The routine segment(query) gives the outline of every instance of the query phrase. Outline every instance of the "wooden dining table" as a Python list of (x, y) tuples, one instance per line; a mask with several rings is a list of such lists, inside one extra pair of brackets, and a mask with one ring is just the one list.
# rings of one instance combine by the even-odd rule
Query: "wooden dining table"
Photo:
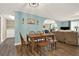
[[(44, 39), (46, 42), (47, 38), (47, 37), (51, 37), (53, 39), (51, 40), (56, 40), (55, 34), (53, 33), (43, 33), (41, 34), (37, 34), (27, 35), (27, 40), (29, 43), (30, 41), (32, 45), (36, 43), (35, 41), (36, 39), (38, 44), (39, 42), (38, 43), (39, 39)], [(56, 49), (56, 44), (54, 46)], [(29, 39), (30, 39), (30, 40), (29, 41)]]

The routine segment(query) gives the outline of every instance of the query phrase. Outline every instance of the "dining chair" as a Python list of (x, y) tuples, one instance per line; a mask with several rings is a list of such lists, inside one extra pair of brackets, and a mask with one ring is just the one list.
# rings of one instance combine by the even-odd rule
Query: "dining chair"
[[(36, 34), (34, 31), (30, 31), (28, 35), (32, 35), (32, 36)], [(29, 39), (29, 43), (31, 41), (30, 37)], [(34, 39), (36, 41), (33, 37), (32, 39)]]
[[(37, 48), (37, 43), (36, 45), (37, 39), (33, 38), (28, 38), (28, 41), (29, 47), (31, 50), (32, 52), (35, 48), (36, 46)], [(33, 31), (30, 31), (28, 35), (29, 35), (33, 36), (37, 34)]]
[(55, 36), (53, 39), (50, 37), (48, 39), (49, 45), (48, 46), (52, 51), (52, 49), (56, 49), (56, 47), (57, 41)]
[(37, 43), (37, 52), (40, 54), (38, 55), (42, 55), (45, 51), (48, 51), (48, 47), (47, 47), (49, 43), (48, 42), (48, 41), (43, 40)]
[(43, 37), (44, 33), (39, 31), (37, 33), (41, 36), (38, 38), (38, 42), (37, 45), (39, 49), (40, 47), (40, 49), (47, 46), (48, 45), (48, 41), (47, 41), (45, 36), (44, 35)]
[(22, 46), (27, 45), (26, 41), (24, 39), (21, 34), (20, 32), (21, 44)]
[(32, 35), (37, 34), (33, 31), (31, 31), (30, 30), (29, 35)]
[(41, 31), (37, 31), (36, 34), (41, 34), (42, 32)]
[[(37, 31), (36, 34), (38, 35), (42, 35), (45, 34), (41, 31)], [(40, 42), (45, 39), (43, 38), (37, 38), (38, 42)]]
[(20, 35), (21, 40), (20, 51), (22, 56), (23, 54), (24, 49), (26, 49), (27, 45), (27, 43), (22, 36), (21, 32)]

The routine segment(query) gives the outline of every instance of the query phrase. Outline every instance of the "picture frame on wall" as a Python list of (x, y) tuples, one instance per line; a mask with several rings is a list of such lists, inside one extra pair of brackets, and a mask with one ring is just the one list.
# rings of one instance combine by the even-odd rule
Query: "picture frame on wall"
[(36, 19), (32, 18), (28, 18), (27, 20), (27, 24), (37, 24), (38, 22)]

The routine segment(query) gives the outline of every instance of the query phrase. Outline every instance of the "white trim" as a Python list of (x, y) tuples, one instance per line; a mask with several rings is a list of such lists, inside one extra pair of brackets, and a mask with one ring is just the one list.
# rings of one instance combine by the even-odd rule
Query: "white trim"
[(4, 16), (2, 14), (1, 19), (1, 42), (3, 42), (6, 38), (6, 25), (5, 27), (6, 23)]
[(20, 45), (21, 43), (20, 42), (18, 43), (13, 44), (16, 46), (16, 45)]

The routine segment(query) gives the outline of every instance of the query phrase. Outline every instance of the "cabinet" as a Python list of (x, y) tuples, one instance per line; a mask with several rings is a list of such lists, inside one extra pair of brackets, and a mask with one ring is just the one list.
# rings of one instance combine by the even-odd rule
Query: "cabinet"
[(57, 31), (55, 32), (56, 38), (57, 40), (63, 42), (65, 42), (64, 32)]
[(79, 45), (79, 44), (78, 40), (79, 41), (78, 37), (78, 33), (73, 31), (56, 31), (55, 34), (56, 34), (56, 38), (58, 41), (66, 43), (72, 45)]

